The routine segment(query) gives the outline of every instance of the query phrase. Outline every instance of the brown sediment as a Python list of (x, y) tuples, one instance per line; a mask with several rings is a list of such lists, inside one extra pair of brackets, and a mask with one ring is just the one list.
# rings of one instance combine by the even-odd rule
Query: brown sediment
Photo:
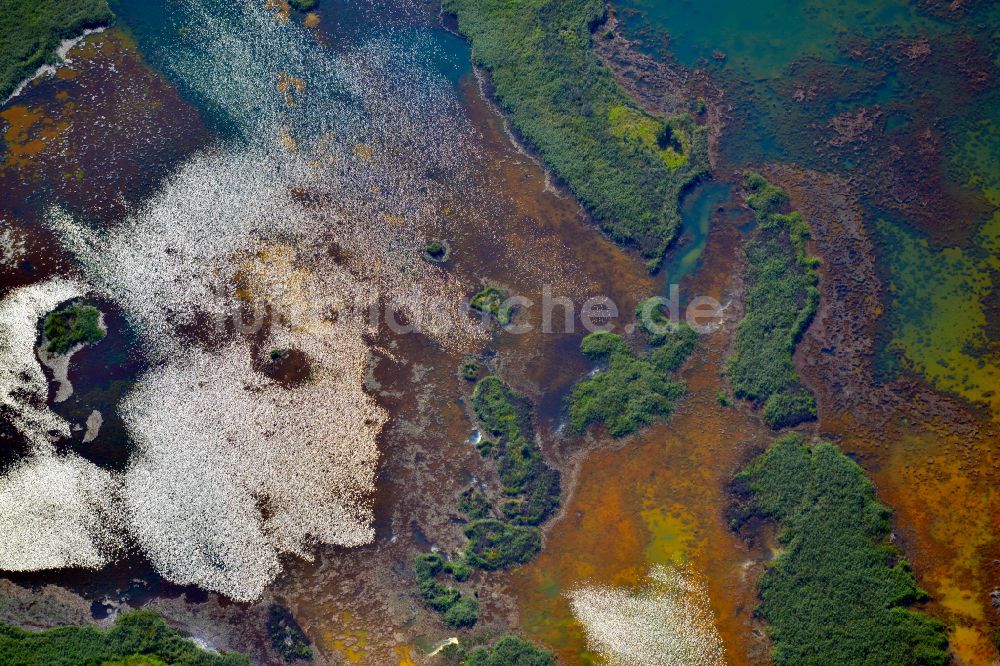
[(876, 271), (873, 245), (861, 218), (861, 209), (851, 185), (840, 178), (788, 166), (771, 166), (764, 173), (788, 191), (794, 208), (802, 212), (812, 230), (811, 250), (821, 258), (821, 301), (815, 320), (796, 351), (796, 366), (808, 386), (816, 393), (819, 409), (819, 431), (856, 457), (875, 482), (881, 500), (893, 509), (896, 541), (911, 562), (920, 585), (932, 595), (927, 609), (950, 624), (952, 652), (960, 664), (987, 664), (997, 656), (991, 641), (997, 620), (989, 597), (1000, 576), (1000, 543), (1000, 502), (998, 464), (1000, 457), (1000, 435), (995, 424), (971, 411), (966, 404), (938, 393), (913, 378), (905, 377), (886, 383), (877, 383), (873, 371), (876, 327), (882, 314), (881, 286)]
[[(720, 375), (737, 318), (729, 316), (723, 329), (700, 338), (698, 350), (682, 374), (690, 392), (673, 418), (614, 445), (601, 435), (602, 445), (582, 459), (572, 481), (573, 490), (560, 519), (548, 531), (545, 548), (536, 561), (510, 575), (519, 597), (523, 631), (555, 649), (565, 663), (586, 663), (594, 657), (587, 650), (583, 629), (574, 619), (565, 593), (578, 586), (591, 583), (639, 588), (653, 564), (690, 564), (707, 587), (716, 622), (731, 664), (767, 664), (768, 646), (763, 629), (752, 615), (756, 605), (756, 579), (769, 555), (763, 539), (748, 544), (730, 529), (725, 515), (730, 502), (727, 487), (734, 473), (767, 444), (771, 435), (749, 411), (743, 407), (721, 408), (716, 396), (725, 385)], [(733, 296), (740, 258), (740, 235), (734, 226), (715, 225), (706, 248), (703, 268), (690, 280), (691, 293), (711, 296), (726, 305)]]
[[(472, 385), (461, 377), (461, 364), (471, 356), (467, 349), (444, 349), (419, 335), (384, 335), (376, 340), (378, 360), (367, 384), (392, 417), (382, 439), (383, 460), (377, 485), (375, 543), (356, 549), (326, 549), (314, 563), (292, 562), (274, 588), (315, 643), (321, 662), (342, 660), (364, 663), (396, 663), (405, 659), (419, 660), (441, 640), (457, 633), (443, 625), (438, 614), (423, 607), (415, 593), (413, 558), (433, 545), (452, 554), (465, 546), (457, 508), (458, 496), (475, 477), (499, 486), (495, 468), (467, 441), (473, 426), (466, 403)], [(534, 400), (545, 454), (553, 464), (569, 469), (571, 454), (548, 434), (558, 421), (561, 395), (590, 365), (577, 349), (584, 331), (577, 316), (573, 333), (563, 332), (562, 308), (555, 308), (553, 334), (541, 331), (543, 293), (548, 282), (554, 297), (571, 297), (577, 309), (589, 295), (610, 295), (625, 315), (659, 287), (638, 262), (607, 240), (581, 215), (576, 202), (546, 188), (545, 174), (531, 158), (517, 151), (504, 132), (503, 120), (480, 95), (475, 80), (463, 81), (463, 98), (472, 121), (482, 132), (474, 149), (481, 181), (451, 192), (442, 212), (447, 224), (427, 232), (447, 239), (452, 251), (444, 268), (467, 286), (470, 297), (484, 280), (504, 285), (511, 293), (525, 296), (534, 302), (518, 309), (514, 322), (534, 329), (519, 335), (497, 331), (490, 346), (495, 352), (481, 357), (482, 347), (470, 354)], [(510, 628), (518, 624), (518, 605), (505, 575), (476, 573), (465, 588), (479, 593), (480, 627)], [(480, 207), (484, 192), (492, 203), (484, 224)]]
[(182, 100), (176, 90), (145, 65), (133, 41), (121, 30), (112, 29), (86, 37), (69, 52), (73, 62), (59, 66), (57, 77), (37, 80), (0, 113), (0, 127), (8, 150), (0, 167), (0, 186), (6, 194), (0, 210), (18, 208), (15, 218), (37, 214), (22, 203), (39, 190), (50, 192), (50, 199), (76, 208), (95, 221), (111, 221), (122, 217), (127, 206), (143, 198), (167, 171), (210, 138), (195, 109)]

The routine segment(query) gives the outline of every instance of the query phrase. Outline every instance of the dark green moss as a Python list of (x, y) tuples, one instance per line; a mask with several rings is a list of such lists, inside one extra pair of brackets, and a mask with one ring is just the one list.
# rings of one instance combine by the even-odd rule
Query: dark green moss
[(620, 336), (609, 332), (592, 333), (584, 338), (580, 350), (591, 359), (607, 364), (604, 369), (578, 383), (569, 395), (569, 428), (576, 433), (583, 432), (591, 423), (603, 423), (613, 437), (622, 437), (671, 414), (677, 401), (686, 391), (683, 383), (671, 381), (671, 373), (679, 367), (695, 348), (697, 335), (690, 327), (682, 324), (677, 326), (651, 327), (657, 330), (649, 336), (652, 343), (656, 343), (644, 357), (631, 350)]
[(470, 307), (481, 312), (487, 313), (491, 315), (502, 325), (510, 324), (513, 314), (512, 306), (506, 304), (507, 296), (503, 291), (494, 286), (488, 286), (476, 294), (470, 302)]
[[(167, 663), (173, 666), (249, 666), (247, 657), (233, 653), (215, 654), (201, 650), (182, 633), (170, 627), (156, 614), (148, 611), (134, 611), (119, 615), (113, 628), (103, 631), (90, 626), (69, 626), (43, 631), (27, 631), (0, 623), (0, 664), (24, 666), (63, 666), (100, 665), (118, 660), (130, 665)], [(135, 661), (135, 657), (146, 658), (145, 662)]]
[(89, 306), (75, 306), (49, 313), (44, 320), (43, 329), (47, 342), (47, 351), (54, 354), (62, 354), (67, 352), (76, 345), (82, 343), (96, 343), (104, 338), (105, 332), (100, 328), (99, 323), (100, 314), (96, 307)]
[(317, 7), (318, 3), (318, 0), (289, 0), (289, 5), (293, 8), (299, 11), (304, 12), (310, 11)]
[[(707, 131), (686, 115), (664, 118), (653, 117), (641, 110), (616, 84), (610, 72), (591, 49), (591, 32), (604, 18), (606, 9), (603, 0), (445, 0), (443, 9), (457, 16), (459, 29), (471, 40), (476, 64), (490, 71), (497, 101), (525, 142), (537, 151), (548, 166), (564, 182), (600, 226), (615, 242), (638, 248), (654, 269), (679, 227), (678, 199), (683, 189), (707, 169)], [(669, 146), (660, 146), (659, 136), (669, 136)]]
[(765, 420), (775, 429), (815, 418), (815, 402), (801, 384), (794, 368), (793, 355), (797, 343), (814, 315), (819, 299), (815, 258), (808, 256), (805, 246), (810, 231), (798, 213), (782, 214), (777, 211), (788, 203), (787, 194), (752, 172), (746, 177), (747, 202), (755, 211), (758, 227), (746, 250), (746, 276), (745, 316), (738, 326), (733, 352), (726, 367), (736, 397), (765, 404)]
[(465, 666), (553, 666), (557, 663), (553, 655), (537, 646), (514, 635), (508, 635), (503, 637), (494, 644), (492, 648), (479, 647), (469, 652), (465, 662)]
[(56, 50), (62, 40), (77, 37), (86, 29), (109, 25), (113, 22), (114, 16), (105, 0), (5, 0), (0, 6), (0, 101), (5, 100), (21, 81), (32, 75), (39, 67), (56, 62)]
[(530, 561), (541, 550), (541, 532), (535, 527), (513, 525), (494, 519), (481, 519), (469, 523), (464, 530), (469, 540), (466, 551), (466, 559), (473, 566), (487, 570), (504, 569)]
[(267, 629), (274, 649), (286, 662), (290, 663), (296, 660), (312, 660), (311, 642), (289, 610), (279, 604), (271, 604), (268, 612)]
[(736, 522), (754, 514), (779, 523), (782, 551), (760, 580), (760, 613), (770, 625), (776, 666), (826, 666), (830, 664), (865, 664), (893, 666), (935, 666), (949, 663), (945, 630), (940, 622), (905, 607), (927, 596), (917, 586), (909, 567), (889, 541), (889, 510), (877, 501), (873, 485), (858, 466), (828, 442), (809, 447), (795, 433), (777, 439), (768, 451), (737, 476), (733, 486), (744, 493), (745, 503)]

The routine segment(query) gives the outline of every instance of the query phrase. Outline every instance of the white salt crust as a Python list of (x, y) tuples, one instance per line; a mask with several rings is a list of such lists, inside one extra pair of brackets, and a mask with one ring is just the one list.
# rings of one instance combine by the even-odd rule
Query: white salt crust
[(657, 566), (651, 570), (649, 585), (639, 592), (607, 586), (585, 586), (572, 591), (568, 594), (574, 614), (584, 627), (590, 647), (612, 664), (624, 666), (721, 666), (726, 664), (724, 647), (715, 625), (707, 594), (703, 586), (689, 573), (673, 567)]
[[(455, 95), (446, 80), (416, 69), (417, 56), (386, 35), (335, 57), (297, 25), (284, 22), (258, 4), (215, 5), (214, 14), (190, 0), (178, 4), (176, 19), (188, 35), (181, 43), (152, 47), (165, 70), (224, 111), (236, 134), (184, 162), (150, 198), (115, 226), (97, 231), (54, 207), (46, 218), (79, 263), (92, 289), (117, 304), (139, 333), (151, 366), (118, 407), (135, 449), (124, 473), (110, 475), (80, 458), (62, 460), (79, 478), (57, 491), (69, 507), (90, 507), (96, 497), (110, 497), (90, 513), (77, 509), (72, 522), (92, 540), (68, 539), (31, 523), (26, 507), (12, 505), (5, 528), (17, 531), (18, 549), (2, 547), (4, 569), (22, 570), (39, 566), (100, 566), (123, 543), (135, 544), (168, 581), (195, 584), (241, 601), (257, 599), (280, 571), (279, 556), (286, 552), (309, 558), (317, 544), (360, 545), (372, 540), (372, 501), (378, 457), (376, 442), (387, 416), (362, 389), (370, 348), (365, 339), (380, 326), (350, 304), (393, 300), (420, 331), (440, 344), (462, 348), (484, 338), (462, 311), (463, 289), (443, 271), (420, 260), (424, 229), (439, 222), (443, 179), (464, 179), (468, 128), (458, 116)], [(283, 386), (260, 372), (270, 348), (295, 348), (306, 354), (310, 379), (294, 386)], [(252, 345), (252, 333), (226, 332), (225, 322), (237, 312), (279, 312), (262, 344)], [(13, 471), (1, 479), (0, 498), (24, 489), (23, 472)], [(21, 310), (32, 330), (44, 309)], [(28, 423), (21, 431), (44, 432), (52, 423)]]

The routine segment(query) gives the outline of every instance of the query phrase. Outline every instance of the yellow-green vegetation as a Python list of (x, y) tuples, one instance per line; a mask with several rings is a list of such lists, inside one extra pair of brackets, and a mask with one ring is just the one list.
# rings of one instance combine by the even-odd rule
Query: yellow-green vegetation
[(891, 332), (889, 349), (897, 354), (906, 368), (923, 376), (935, 387), (987, 407), (995, 418), (1000, 418), (1000, 342), (988, 321), (988, 304), (993, 295), (996, 277), (1000, 268), (1000, 170), (997, 152), (1000, 147), (1000, 132), (990, 121), (982, 121), (967, 129), (962, 146), (961, 159), (968, 186), (981, 192), (993, 209), (992, 216), (983, 221), (967, 246), (935, 248), (924, 238), (897, 225), (880, 222), (877, 229), (887, 249), (891, 298), (887, 323)]
[(110, 24), (115, 17), (104, 0), (0, 0), (0, 101), (6, 99), (14, 90), (20, 82), (30, 76), (42, 65), (55, 62), (57, 48), (62, 40), (78, 36), (86, 29)]
[(77, 344), (98, 342), (104, 338), (105, 332), (99, 325), (100, 313), (94, 306), (74, 306), (49, 313), (44, 320), (43, 329), (47, 342), (46, 351), (55, 354), (64, 354)]
[(793, 355), (796, 345), (813, 317), (819, 300), (817, 260), (807, 254), (805, 245), (809, 235), (808, 227), (798, 212), (783, 214), (778, 211), (789, 203), (786, 193), (754, 172), (746, 176), (747, 202), (755, 212), (757, 227), (746, 248), (746, 292), (744, 302), (745, 314), (737, 329), (733, 352), (727, 364), (727, 373), (737, 398), (748, 399), (764, 406), (763, 418), (773, 428), (792, 426), (816, 417), (815, 399), (801, 384), (794, 368)]
[(136, 611), (119, 615), (113, 628), (104, 631), (88, 626), (69, 626), (43, 631), (28, 631), (7, 625), (0, 625), (0, 663), (21, 666), (69, 666), (119, 664), (131, 666), (158, 666), (165, 663), (174, 666), (249, 666), (248, 658), (234, 653), (215, 654), (204, 651), (178, 631), (170, 627), (156, 614), (148, 611)]
[(469, 652), (462, 664), (466, 666), (553, 666), (557, 663), (552, 654), (515, 635), (506, 635), (497, 641), (491, 648), (479, 647)]
[(917, 587), (909, 566), (890, 542), (890, 511), (876, 500), (874, 485), (865, 477), (863, 470), (835, 447), (822, 441), (809, 448), (796, 433), (777, 439), (767, 451), (736, 476), (733, 487), (742, 502), (733, 523), (736, 528), (754, 514), (779, 524), (782, 549), (759, 581), (760, 615), (769, 623), (774, 645), (773, 658), (777, 666), (827, 666), (831, 664), (861, 664), (893, 666), (932, 666), (950, 663), (943, 624), (906, 606), (927, 596)]
[(707, 170), (707, 131), (687, 115), (661, 119), (645, 113), (616, 85), (610, 72), (591, 49), (591, 31), (604, 20), (606, 8), (602, 0), (444, 0), (444, 8), (457, 16), (459, 28), (472, 42), (475, 63), (491, 73), (496, 98), (523, 140), (539, 153), (549, 168), (562, 180), (608, 235), (619, 244), (637, 247), (654, 270), (681, 223), (677, 203), (683, 190)]
[(470, 303), (470, 307), (481, 312), (487, 313), (493, 316), (502, 325), (510, 324), (513, 314), (512, 307), (506, 303), (507, 297), (505, 293), (497, 287), (493, 286), (488, 286), (474, 295)]
[(267, 629), (274, 649), (281, 655), (284, 661), (290, 663), (296, 660), (302, 660), (307, 661), (312, 659), (312, 653), (311, 642), (289, 610), (279, 604), (273, 604), (269, 607)]
[(535, 441), (529, 406), (526, 399), (516, 394), (494, 374), (479, 381), (472, 395), (472, 405), (485, 431), (496, 438), (492, 448), (506, 500), (502, 504), (502, 512), (506, 519), (517, 525), (535, 526), (540, 524), (558, 508), (560, 489), (560, 473), (550, 468), (543, 459), (541, 449)]
[(570, 430), (581, 434), (591, 423), (603, 423), (613, 437), (623, 437), (655, 421), (668, 418), (687, 389), (682, 382), (672, 380), (672, 374), (687, 358), (696, 347), (697, 333), (685, 324), (671, 325), (659, 312), (654, 310), (655, 321), (643, 323), (650, 349), (644, 355), (632, 350), (620, 336), (610, 332), (595, 332), (585, 337), (581, 343), (581, 351), (594, 361), (604, 363), (606, 367), (575, 385), (568, 399)]
[(437, 579), (446, 573), (459, 581), (465, 581), (471, 573), (469, 566), (461, 560), (449, 561), (436, 552), (419, 555), (416, 559), (415, 565), (419, 596), (426, 606), (441, 613), (445, 623), (454, 628), (472, 626), (478, 620), (478, 604), (474, 597), (463, 595), (459, 589), (442, 585)]

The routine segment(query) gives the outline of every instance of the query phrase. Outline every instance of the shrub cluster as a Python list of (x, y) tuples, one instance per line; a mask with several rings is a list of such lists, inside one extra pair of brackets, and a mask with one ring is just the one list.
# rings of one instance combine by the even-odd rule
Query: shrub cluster
[(464, 595), (456, 588), (443, 585), (437, 580), (442, 574), (449, 574), (459, 581), (465, 580), (472, 574), (468, 564), (459, 560), (447, 561), (439, 553), (433, 552), (420, 555), (416, 558), (415, 565), (419, 595), (426, 606), (442, 614), (443, 620), (454, 629), (474, 625), (478, 618), (478, 603), (474, 597)]
[(497, 287), (493, 286), (488, 286), (473, 296), (470, 302), (470, 307), (478, 311), (491, 314), (501, 325), (505, 325), (511, 322), (513, 314), (513, 310), (511, 306), (505, 304), (507, 297), (505, 293)]
[(274, 649), (281, 655), (285, 662), (289, 663), (295, 660), (312, 660), (311, 642), (288, 609), (278, 604), (271, 604), (268, 612), (267, 629)]
[(591, 32), (604, 20), (606, 9), (603, 0), (445, 0), (443, 9), (457, 16), (459, 29), (472, 41), (475, 63), (491, 73), (496, 98), (525, 143), (537, 150), (549, 168), (564, 182), (597, 223), (615, 242), (638, 248), (654, 270), (681, 223), (677, 204), (683, 190), (707, 170), (707, 130), (687, 115), (661, 119), (643, 112), (618, 85), (591, 47)]
[(489, 376), (479, 381), (472, 395), (472, 406), (485, 432), (495, 437), (491, 454), (496, 460), (497, 468), (506, 498), (501, 509), (507, 520), (517, 525), (538, 526), (558, 507), (560, 488), (560, 474), (545, 463), (541, 450), (535, 440), (528, 402), (522, 397), (517, 395), (496, 376)]
[(480, 647), (470, 651), (464, 662), (464, 666), (553, 666), (557, 663), (552, 654), (515, 635), (506, 635), (496, 642), (492, 648)]
[(671, 380), (672, 374), (695, 349), (697, 333), (686, 324), (670, 325), (659, 311), (654, 310), (653, 321), (643, 323), (650, 349), (644, 356), (634, 352), (619, 335), (608, 332), (595, 332), (585, 337), (581, 343), (581, 351), (591, 359), (605, 364), (605, 368), (578, 383), (569, 395), (569, 428), (580, 434), (592, 423), (603, 423), (613, 437), (622, 437), (671, 414), (677, 401), (686, 391), (685, 384)]
[(80, 35), (85, 29), (108, 25), (115, 19), (105, 0), (6, 0), (0, 13), (0, 101), (6, 99), (21, 81), (32, 75), (41, 65), (55, 62), (57, 49), (61, 41)]
[(47, 351), (54, 354), (63, 354), (79, 343), (96, 343), (104, 338), (106, 332), (99, 327), (100, 312), (94, 306), (75, 306), (49, 313), (43, 321), (43, 331), (47, 340)]
[(754, 172), (746, 177), (747, 202), (755, 212), (758, 226), (746, 249), (746, 279), (745, 315), (738, 328), (733, 351), (727, 365), (727, 372), (737, 398), (748, 399), (764, 406), (763, 415), (765, 422), (773, 428), (789, 427), (816, 417), (815, 399), (802, 385), (794, 368), (793, 355), (795, 348), (813, 316), (819, 301), (817, 260), (807, 254), (805, 245), (809, 234), (808, 227), (798, 212), (783, 214), (778, 211), (788, 203), (787, 194)]
[(918, 587), (907, 563), (889, 542), (889, 510), (877, 501), (873, 484), (866, 478), (862, 469), (830, 443), (821, 442), (810, 448), (794, 433), (777, 439), (769, 449), (735, 477), (734, 489), (743, 499), (733, 523), (736, 528), (753, 514), (779, 523), (782, 550), (759, 581), (760, 613), (770, 625), (774, 644), (774, 661), (777, 666), (825, 666), (829, 664), (867, 664), (893, 666), (929, 666), (949, 664), (945, 631), (941, 623), (905, 606), (927, 597)]
[(131, 666), (158, 666), (165, 663), (174, 666), (249, 666), (248, 658), (234, 653), (215, 654), (204, 651), (180, 632), (170, 627), (157, 614), (147, 611), (134, 611), (119, 615), (113, 628), (103, 631), (91, 626), (69, 626), (43, 631), (28, 631), (0, 623), (0, 664), (16, 664), (20, 666), (78, 666), (82, 664), (127, 664)]

